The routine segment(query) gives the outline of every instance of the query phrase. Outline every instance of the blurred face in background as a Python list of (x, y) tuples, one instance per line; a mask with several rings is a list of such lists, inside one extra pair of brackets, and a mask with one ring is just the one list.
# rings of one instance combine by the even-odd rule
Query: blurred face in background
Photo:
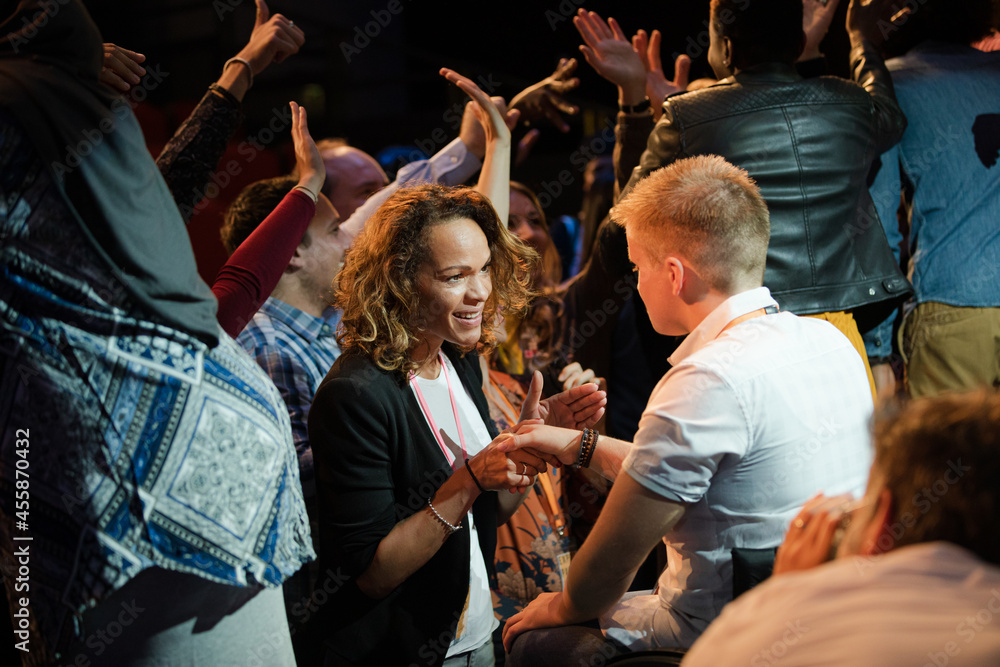
[(508, 229), (525, 243), (541, 254), (548, 246), (552, 245), (551, 237), (543, 225), (543, 217), (529, 197), (522, 193), (512, 189), (510, 193), (510, 207), (508, 223)]

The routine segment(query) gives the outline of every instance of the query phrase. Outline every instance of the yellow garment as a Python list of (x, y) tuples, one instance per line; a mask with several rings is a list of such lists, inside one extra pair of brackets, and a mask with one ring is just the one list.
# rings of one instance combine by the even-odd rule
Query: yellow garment
[(876, 396), (875, 384), (862, 338), (852, 314), (842, 311), (806, 315), (812, 317), (830, 322), (847, 337), (862, 358), (868, 378), (874, 403)]
[(511, 375), (525, 375), (523, 354), (516, 333), (522, 318), (506, 317), (504, 324), (507, 335), (506, 342), (499, 344), (496, 350), (498, 368)]

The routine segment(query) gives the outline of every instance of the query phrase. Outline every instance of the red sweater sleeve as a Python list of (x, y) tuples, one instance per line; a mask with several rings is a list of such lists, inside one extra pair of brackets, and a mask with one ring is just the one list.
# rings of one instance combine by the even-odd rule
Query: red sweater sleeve
[(294, 253), (315, 213), (316, 206), (309, 196), (299, 190), (293, 190), (286, 195), (275, 209), (240, 245), (220, 271), (211, 289), (218, 301), (218, 322), (231, 337), (237, 336), (272, 292)]

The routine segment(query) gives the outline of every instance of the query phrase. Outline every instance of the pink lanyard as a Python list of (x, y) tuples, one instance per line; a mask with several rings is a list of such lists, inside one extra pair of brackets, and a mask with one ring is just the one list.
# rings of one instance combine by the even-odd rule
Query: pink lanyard
[[(411, 372), (409, 378), (411, 384), (414, 390), (421, 408), (445, 457), (454, 470), (455, 457), (446, 446), (417, 381), (416, 375)], [(461, 425), (455, 397), (447, 370), (445, 357), (439, 349), (438, 355), (441, 365), (441, 372), (445, 375), (451, 404), (463, 455), (463, 462), (468, 457), (466, 443)]]

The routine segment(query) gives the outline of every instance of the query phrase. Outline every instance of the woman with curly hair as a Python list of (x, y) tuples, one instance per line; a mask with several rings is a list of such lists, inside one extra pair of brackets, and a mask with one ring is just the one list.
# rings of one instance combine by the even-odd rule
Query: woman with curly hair
[[(315, 457), (323, 569), (331, 575), (332, 602), (324, 606), (326, 664), (493, 664), (491, 635), (496, 626), (489, 589), (497, 527), (516, 510), (544, 462), (531, 455), (511, 459), (497, 450), (496, 430), (489, 416), (476, 352), (494, 345), (493, 326), (501, 311), (518, 313), (527, 308), (533, 252), (506, 230), (510, 135), (503, 116), (474, 83), (448, 70), (441, 71), (474, 99), (489, 143), (478, 190), (427, 185), (396, 192), (374, 215), (349, 252), (337, 282), (337, 304), (343, 311), (339, 336), (342, 354), (316, 393), (308, 427)], [(601, 417), (604, 395), (592, 384), (528, 406), (520, 418), (558, 415), (580, 428), (591, 425)]]

